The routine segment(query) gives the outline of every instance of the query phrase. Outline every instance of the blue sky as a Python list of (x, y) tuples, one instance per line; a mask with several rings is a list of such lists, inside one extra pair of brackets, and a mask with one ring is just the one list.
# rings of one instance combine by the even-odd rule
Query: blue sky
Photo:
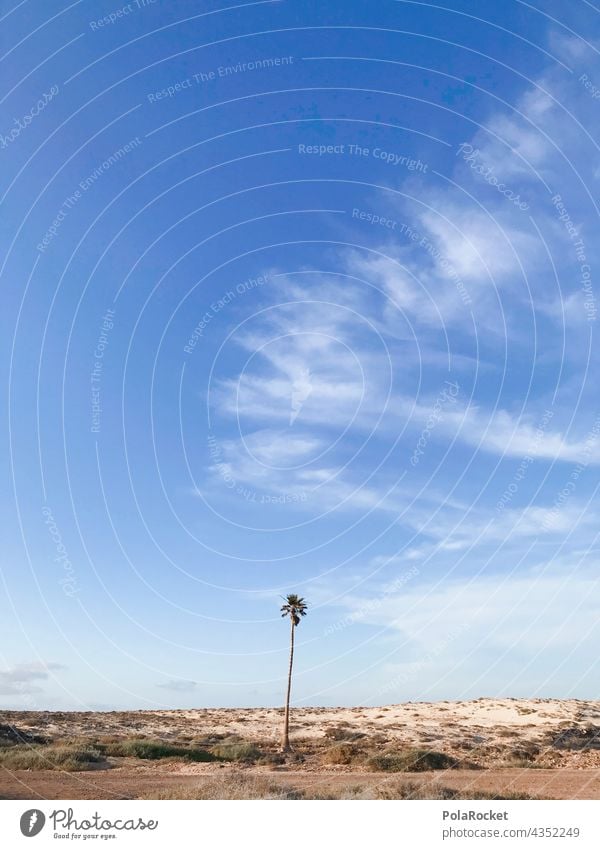
[(254, 2), (227, 6), (211, 2), (45, 3), (2, 3), (1, 193), (3, 201), (1, 314), (3, 533), (0, 634), (0, 706), (28, 708), (167, 707), (280, 704), (289, 635), (278, 614), (281, 594), (298, 591), (311, 605), (299, 632), (293, 703), (333, 705), (500, 696), (597, 697), (600, 410), (597, 392), (598, 205), (600, 104), (600, 23), (589, 3), (395, 2)]

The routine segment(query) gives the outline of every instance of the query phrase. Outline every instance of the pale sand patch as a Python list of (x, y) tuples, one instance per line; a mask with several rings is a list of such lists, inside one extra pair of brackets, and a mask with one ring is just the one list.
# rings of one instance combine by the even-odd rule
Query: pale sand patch
[[(588, 721), (592, 722), (600, 720), (600, 701), (537, 699), (479, 699), (474, 701), (399, 704), (379, 707), (339, 708), (294, 708), (291, 713), (297, 732), (303, 736), (323, 737), (328, 726), (346, 723), (352, 727), (372, 726), (395, 734), (401, 730), (393, 726), (409, 729), (416, 726), (447, 727), (452, 722), (468, 728), (491, 728), (497, 726), (538, 729), (553, 727), (562, 722), (578, 723)], [(224, 709), (218, 710), (156, 711), (155, 716), (173, 717), (174, 713), (194, 724), (206, 725), (208, 721), (216, 732), (234, 731), (245, 737), (258, 736), (263, 738), (278, 733), (281, 720), (281, 709)]]

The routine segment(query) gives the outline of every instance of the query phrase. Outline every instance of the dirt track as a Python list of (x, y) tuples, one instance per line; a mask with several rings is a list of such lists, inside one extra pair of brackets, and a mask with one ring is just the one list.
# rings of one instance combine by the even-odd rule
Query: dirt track
[[(0, 799), (127, 799), (169, 788), (196, 786), (212, 777), (210, 773), (189, 775), (164, 771), (159, 769), (141, 773), (136, 770), (117, 769), (104, 771), (69, 773), (54, 771), (18, 771), (11, 774), (6, 771), (0, 772)], [(437, 782), (445, 786), (464, 791), (519, 792), (543, 798), (572, 799), (600, 799), (600, 770), (497, 769), (477, 771), (459, 770), (402, 775), (407, 782)], [(366, 789), (400, 779), (397, 774), (390, 778), (368, 773), (311, 773), (295, 771), (260, 771), (255, 773), (282, 786), (322, 791), (328, 788), (360, 787)]]

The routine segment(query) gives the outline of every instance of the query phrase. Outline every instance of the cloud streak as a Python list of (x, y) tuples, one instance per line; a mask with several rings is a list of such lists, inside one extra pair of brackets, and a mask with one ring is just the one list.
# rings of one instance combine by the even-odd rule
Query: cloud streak
[(59, 663), (51, 662), (46, 663), (40, 662), (28, 662), (14, 665), (6, 670), (0, 672), (0, 696), (15, 695), (30, 695), (42, 693), (43, 689), (38, 686), (36, 682), (49, 680), (51, 671), (63, 671), (66, 667)]

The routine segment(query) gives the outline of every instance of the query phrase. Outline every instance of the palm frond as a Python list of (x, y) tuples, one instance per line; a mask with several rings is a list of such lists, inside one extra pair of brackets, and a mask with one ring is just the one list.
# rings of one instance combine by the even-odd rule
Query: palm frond
[(295, 626), (299, 624), (301, 618), (307, 614), (307, 604), (304, 598), (299, 596), (296, 594), (289, 594), (283, 598), (285, 603), (280, 608), (282, 618), (283, 617), (291, 616)]

